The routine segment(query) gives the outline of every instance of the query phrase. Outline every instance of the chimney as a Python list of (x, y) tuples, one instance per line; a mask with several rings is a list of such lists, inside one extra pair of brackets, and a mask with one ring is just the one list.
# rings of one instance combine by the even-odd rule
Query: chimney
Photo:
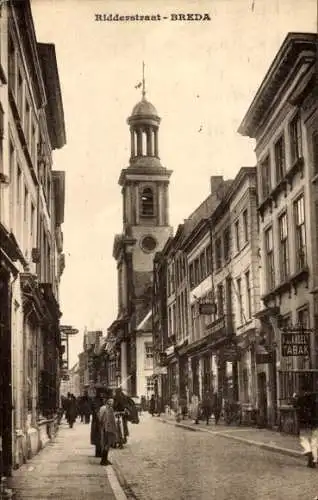
[(224, 181), (223, 176), (211, 176), (210, 179), (210, 185), (211, 193), (212, 195), (216, 195), (218, 197), (221, 195), (222, 196), (223, 189), (222, 189)]

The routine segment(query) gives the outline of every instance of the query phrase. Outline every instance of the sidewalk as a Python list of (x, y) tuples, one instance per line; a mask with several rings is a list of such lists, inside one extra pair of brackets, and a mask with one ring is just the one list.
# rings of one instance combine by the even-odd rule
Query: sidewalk
[(43, 500), (86, 500), (90, 499), (99, 500), (114, 500), (118, 498), (126, 498), (115, 493), (118, 484), (112, 467), (103, 467), (99, 465), (100, 459), (94, 457), (95, 449), (90, 444), (90, 426), (77, 421), (71, 430), (63, 421), (54, 441), (50, 443), (41, 451), (29, 461), (13, 473), (13, 477), (9, 479), (9, 485), (14, 494), (14, 500), (38, 499)]
[(173, 415), (165, 415), (160, 417), (153, 417), (162, 422), (189, 430), (194, 431), (206, 432), (215, 435), (238, 441), (275, 452), (290, 456), (299, 457), (303, 457), (303, 451), (298, 436), (287, 435), (266, 429), (260, 429), (251, 427), (226, 425), (222, 424), (215, 425), (213, 419), (208, 426), (202, 422), (196, 424), (190, 419), (182, 420), (178, 423)]

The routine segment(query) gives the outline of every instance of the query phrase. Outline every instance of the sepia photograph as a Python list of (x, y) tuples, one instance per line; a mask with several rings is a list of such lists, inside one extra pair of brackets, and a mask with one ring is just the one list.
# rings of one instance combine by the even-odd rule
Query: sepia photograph
[(0, 0), (0, 500), (318, 500), (318, 280), (318, 0)]

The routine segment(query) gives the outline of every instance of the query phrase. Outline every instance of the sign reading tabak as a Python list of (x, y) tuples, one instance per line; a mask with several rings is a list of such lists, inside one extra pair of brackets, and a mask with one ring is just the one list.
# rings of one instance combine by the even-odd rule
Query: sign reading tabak
[(311, 334), (312, 330), (299, 327), (291, 327), (281, 332), (281, 338), (282, 356), (286, 357), (291, 356), (310, 356), (310, 348)]

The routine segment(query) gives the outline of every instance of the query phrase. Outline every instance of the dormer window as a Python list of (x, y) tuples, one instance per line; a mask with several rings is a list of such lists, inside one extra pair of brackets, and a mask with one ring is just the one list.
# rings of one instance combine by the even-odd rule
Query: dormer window
[(141, 196), (141, 215), (144, 216), (153, 216), (154, 214), (154, 197), (153, 190), (148, 187), (143, 189)]

